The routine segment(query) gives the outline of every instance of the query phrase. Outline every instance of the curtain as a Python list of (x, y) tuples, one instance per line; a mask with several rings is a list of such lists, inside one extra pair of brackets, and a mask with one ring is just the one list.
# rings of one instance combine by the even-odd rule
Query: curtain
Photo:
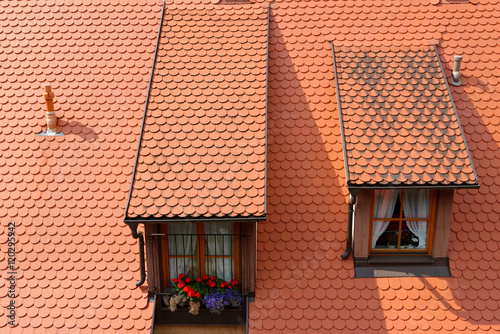
[(169, 269), (170, 279), (174, 279), (181, 273), (187, 274), (192, 271), (196, 277), (198, 273), (198, 269), (196, 233), (196, 223), (168, 223), (168, 243), (169, 265)]
[[(375, 190), (374, 207), (374, 218), (391, 218), (400, 192), (399, 190)], [(377, 242), (379, 238), (385, 231), (390, 222), (391, 221), (377, 221), (373, 220), (372, 239), (372, 249), (375, 248)]]
[[(430, 190), (405, 190), (405, 197), (403, 203), (403, 210), (406, 218), (428, 218), (429, 213), (430, 199), (431, 194)], [(417, 248), (422, 249), (426, 249), (427, 233), (427, 221), (407, 221), (407, 226), (414, 235), (418, 237), (419, 241)]]
[(216, 276), (228, 281), (234, 278), (233, 248), (233, 223), (229, 222), (220, 222), (216, 223), (204, 223), (205, 241), (205, 251), (206, 255), (205, 259), (206, 273), (210, 276)]

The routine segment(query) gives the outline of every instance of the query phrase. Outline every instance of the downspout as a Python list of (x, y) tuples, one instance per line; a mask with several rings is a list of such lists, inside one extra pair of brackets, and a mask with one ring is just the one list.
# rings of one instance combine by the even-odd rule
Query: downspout
[(139, 224), (133, 224), (136, 226), (130, 226), (132, 224), (129, 224), (130, 228), (131, 228), (133, 238), (135, 239), (139, 239), (139, 245), (140, 267), (140, 280), (136, 282), (136, 286), (138, 287), (142, 285), (145, 281), (146, 280), (145, 263), (145, 252), (144, 247), (145, 245), (143, 232), (139, 231), (138, 233), (137, 229), (137, 225)]
[(342, 259), (345, 260), (349, 257), (352, 252), (352, 239), (353, 235), (352, 233), (353, 227), (354, 205), (356, 204), (357, 196), (357, 192), (355, 192), (351, 191), (349, 200), (348, 205), (347, 229), (347, 231), (346, 252), (345, 253), (341, 255)]
[(140, 266), (140, 280), (136, 282), (136, 286), (138, 287), (142, 285), (145, 281), (146, 277), (145, 266), (145, 253), (144, 248), (145, 244), (143, 234), (141, 231), (138, 235), (139, 239), (139, 246)]

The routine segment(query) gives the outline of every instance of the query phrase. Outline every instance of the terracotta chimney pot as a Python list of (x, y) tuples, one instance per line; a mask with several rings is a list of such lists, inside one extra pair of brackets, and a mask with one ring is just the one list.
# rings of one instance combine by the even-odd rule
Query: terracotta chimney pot
[(57, 124), (57, 119), (55, 115), (54, 108), (53, 99), (54, 95), (52, 91), (51, 86), (50, 84), (46, 84), (44, 87), (44, 93), (43, 95), (45, 99), (47, 112), (46, 110), (47, 131), (54, 132), (55, 132)]

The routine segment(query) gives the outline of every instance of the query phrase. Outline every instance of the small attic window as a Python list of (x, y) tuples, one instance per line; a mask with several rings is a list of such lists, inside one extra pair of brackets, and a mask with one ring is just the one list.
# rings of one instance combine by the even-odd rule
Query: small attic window
[(414, 254), (430, 254), (434, 221), (433, 215), (436, 198), (436, 193), (428, 189), (387, 189), (385, 190), (374, 190), (372, 197), (372, 209), (370, 229), (371, 230), (370, 237), (370, 254), (390, 254), (394, 255), (403, 254), (409, 255)]

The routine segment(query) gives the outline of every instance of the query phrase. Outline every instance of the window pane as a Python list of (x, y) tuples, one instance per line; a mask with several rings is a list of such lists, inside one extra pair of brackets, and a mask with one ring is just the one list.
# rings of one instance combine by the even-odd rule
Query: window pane
[(196, 223), (168, 223), (168, 251), (169, 255), (196, 255)]
[(399, 226), (399, 222), (395, 221), (374, 221), (373, 224), (372, 245), (372, 249), (397, 249), (398, 247)]
[(234, 276), (234, 267), (233, 258), (206, 258), (205, 267), (206, 265), (206, 274), (210, 276), (216, 276), (225, 280), (230, 281)]
[(207, 255), (233, 255), (233, 237), (230, 235), (233, 234), (233, 223), (227, 223), (223, 222), (221, 223), (205, 223), (204, 227), (205, 233), (205, 250)]
[(405, 190), (404, 194), (403, 205), (404, 214), (405, 218), (429, 218), (429, 213), (430, 203), (431, 191), (427, 189), (420, 189), (418, 190)]
[(169, 223), (167, 227), (168, 231), (167, 241), (168, 243), (169, 267), (169, 275), (171, 280), (177, 277), (181, 272), (187, 275), (192, 271), (196, 277), (198, 273), (197, 244), (196, 227), (196, 223)]
[(234, 252), (233, 227), (233, 223), (222, 222), (218, 223), (204, 223), (205, 241), (205, 270), (207, 275), (212, 276), (216, 276), (225, 280), (229, 280), (234, 278), (234, 261), (233, 256)]
[(169, 257), (169, 269), (170, 281), (177, 277), (181, 272), (188, 276), (192, 272), (196, 278), (198, 274), (198, 264), (197, 257)]
[(401, 190), (388, 189), (390, 190), (374, 190), (374, 218), (394, 218), (399, 217), (400, 211), (400, 206)]
[(403, 223), (402, 228), (401, 247), (407, 248), (426, 249), (427, 247), (427, 231), (428, 221), (408, 221)]

